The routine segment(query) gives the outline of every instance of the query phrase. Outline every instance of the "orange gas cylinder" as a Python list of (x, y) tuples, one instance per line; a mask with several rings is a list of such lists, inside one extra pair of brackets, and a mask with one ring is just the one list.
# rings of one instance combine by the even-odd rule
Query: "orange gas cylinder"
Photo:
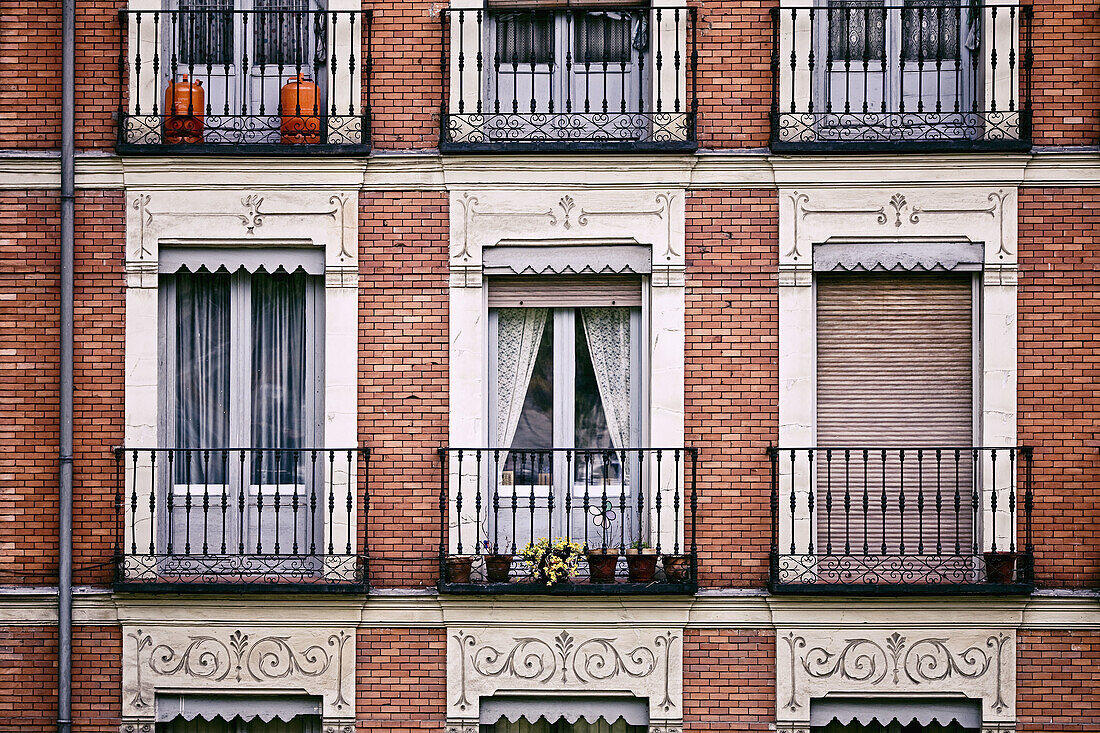
[(281, 121), (281, 142), (285, 144), (320, 143), (320, 111), (317, 85), (312, 81), (304, 78), (303, 74), (299, 73), (296, 78), (291, 79), (282, 87), (280, 97)]
[(204, 112), (204, 91), (201, 86), (201, 79), (189, 83), (187, 75), (183, 75), (180, 81), (170, 82), (166, 90), (164, 111), (166, 118), (166, 142), (170, 144), (187, 143), (195, 144), (203, 142)]

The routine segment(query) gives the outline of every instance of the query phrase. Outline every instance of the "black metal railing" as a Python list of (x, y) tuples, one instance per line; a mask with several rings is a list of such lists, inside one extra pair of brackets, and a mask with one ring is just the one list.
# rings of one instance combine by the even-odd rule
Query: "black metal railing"
[[(441, 534), (439, 549), (443, 590), (516, 591), (545, 588), (533, 579), (520, 556), (526, 544), (543, 539), (563, 539), (581, 545), (585, 551), (618, 554), (613, 579), (593, 580), (587, 560), (581, 559), (576, 577), (558, 588), (567, 592), (633, 590), (680, 592), (694, 588), (697, 581), (695, 533), (697, 452), (694, 448), (657, 449), (653, 448), (510, 450), (495, 448), (445, 448), (439, 450)], [(631, 583), (626, 555), (640, 550), (661, 560), (652, 580)], [(472, 580), (467, 584), (448, 577), (448, 558), (472, 557)], [(488, 575), (489, 562), (504, 562), (505, 576), (494, 582)]]
[(118, 149), (127, 152), (200, 152), (238, 148), (245, 152), (315, 153), (326, 148), (332, 152), (360, 151), (369, 148), (370, 13), (357, 11), (187, 9), (177, 10), (120, 11), (120, 24), (125, 43), (120, 44), (119, 69), (124, 95), (119, 104)]
[(1032, 583), (1032, 450), (1028, 448), (947, 448), (820, 447), (814, 448), (771, 448), (771, 580), (773, 589), (803, 591), (838, 590), (864, 592), (879, 589), (927, 591), (953, 586), (979, 590), (1005, 590), (1008, 586), (1025, 587)]
[(685, 7), (646, 8), (600, 6), (559, 9), (536, 8), (509, 10), (454, 9), (441, 11), (442, 76), (450, 91), (442, 107), (440, 147), (443, 151), (546, 150), (689, 150), (694, 148), (697, 105), (696, 9)]
[(365, 545), (369, 502), (367, 487), (369, 456), (368, 449), (145, 449), (116, 448), (118, 477), (116, 508), (118, 519), (116, 553), (118, 564), (116, 582), (124, 586), (192, 584), (207, 585), (252, 585), (361, 587), (367, 583), (368, 552)]
[(1031, 141), (1031, 8), (1027, 5), (944, 2), (940, 0), (909, 0), (903, 3), (872, 4), (854, 0), (835, 0), (823, 6), (772, 8), (773, 41), (772, 149), (779, 151), (802, 152), (912, 150), (1027, 150)]

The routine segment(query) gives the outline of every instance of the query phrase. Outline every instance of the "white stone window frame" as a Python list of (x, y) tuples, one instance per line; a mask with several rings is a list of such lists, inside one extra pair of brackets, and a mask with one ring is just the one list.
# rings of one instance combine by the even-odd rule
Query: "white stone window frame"
[[(455, 190), (450, 193), (449, 382), (449, 448), (490, 448), (489, 389), (490, 353), (488, 291), (482, 260), (483, 250), (497, 245), (546, 247), (555, 246), (650, 247), (652, 270), (643, 280), (641, 375), (643, 381), (641, 447), (684, 448), (684, 198), (683, 190)], [(680, 476), (663, 467), (661, 490), (671, 497), (678, 477), (682, 500), (677, 527), (673, 507), (666, 502), (661, 513), (661, 547), (671, 549), (678, 540), (682, 552), (688, 552), (690, 540), (684, 521), (689, 494), (690, 463), (687, 454), (682, 452)], [(477, 535), (473, 501), (464, 502), (461, 520), (456, 509), (454, 492), (449, 492), (449, 553), (457, 552), (458, 523), (467, 542)], [(476, 463), (467, 459), (463, 469), (463, 486), (476, 484)], [(646, 495), (650, 502), (650, 545), (656, 545), (653, 490)], [(458, 485), (457, 462), (452, 458), (448, 471), (448, 486)]]
[[(357, 191), (258, 192), (247, 190), (129, 190), (126, 197), (125, 330), (125, 406), (124, 447), (132, 449), (159, 448), (162, 437), (162, 385), (159, 257), (161, 245), (278, 251), (283, 257), (294, 248), (324, 251), (323, 322), (323, 444), (309, 447), (343, 449), (357, 447), (358, 303)], [(350, 540), (353, 553), (359, 553), (357, 527), (362, 507), (354, 506), (349, 519), (348, 512), (334, 514), (331, 525), (325, 516), (324, 546), (345, 547)], [(136, 471), (127, 470), (123, 496), (150, 496), (152, 475), (149, 452), (138, 452)], [(127, 538), (137, 535), (139, 548), (154, 530), (145, 502), (140, 502), (136, 514), (126, 513), (124, 530)], [(334, 486), (357, 480), (337, 466)], [(128, 458), (127, 469), (134, 468), (133, 459)]]
[[(816, 296), (813, 257), (814, 245), (839, 242), (882, 243), (958, 242), (983, 245), (982, 273), (975, 273), (976, 338), (975, 363), (975, 446), (1010, 448), (1017, 447), (1017, 193), (1015, 188), (933, 186), (884, 188), (868, 187), (779, 188), (779, 436), (778, 448), (816, 447)], [(796, 544), (804, 547), (816, 527), (809, 521), (807, 496), (811, 482), (806, 462), (799, 462), (792, 471), (789, 461), (779, 460), (779, 549), (790, 546), (792, 519), (789, 498), (792, 484), (798, 497), (794, 523)], [(1007, 548), (1017, 535), (1016, 519), (1002, 502), (995, 516), (988, 506), (995, 482), (989, 452), (982, 454), (980, 473), (983, 548), (991, 544), (995, 527), (997, 546)]]
[[(684, 103), (682, 112), (677, 113), (672, 110), (671, 90), (679, 89), (685, 100), (688, 87), (687, 69), (690, 61), (690, 22), (684, 10), (689, 4), (683, 0), (651, 0), (649, 17), (650, 47), (656, 49), (659, 45), (666, 60), (659, 75), (656, 68), (642, 69), (651, 100), (656, 100), (660, 90), (664, 90), (666, 112), (684, 117), (689, 114), (688, 104)], [(487, 56), (480, 76), (475, 56), (479, 47), (479, 25), (476, 19), (476, 11), (482, 11), (482, 29), (490, 29), (488, 17), (489, 7), (487, 0), (450, 0), (449, 8), (454, 11), (467, 11), (466, 23), (458, 24), (456, 12), (449, 25), (450, 56), (448, 60), (449, 83), (448, 114), (457, 115), (461, 107), (465, 114), (475, 113), (480, 95), (487, 92), (485, 71), (492, 67), (483, 43), (483, 54)], [(662, 12), (661, 23), (657, 23), (657, 9), (681, 9), (678, 34), (675, 15), (671, 12)], [(671, 130), (691, 128), (686, 123), (682, 125), (666, 124), (661, 127)], [(678, 49), (681, 62), (679, 70), (671, 61)], [(460, 48), (464, 53), (464, 61), (460, 68), (459, 58)]]

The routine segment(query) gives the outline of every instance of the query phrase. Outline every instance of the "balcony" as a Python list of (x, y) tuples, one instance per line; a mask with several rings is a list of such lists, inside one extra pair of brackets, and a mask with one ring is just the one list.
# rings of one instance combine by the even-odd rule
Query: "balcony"
[(1032, 452), (1030, 448), (776, 448), (770, 449), (772, 522), (771, 587), (777, 593), (913, 594), (1028, 593), (1032, 588)]
[(779, 153), (1003, 151), (1026, 151), (1031, 147), (1031, 7), (1014, 5), (947, 3), (936, 0), (915, 0), (901, 4), (872, 4), (845, 0), (824, 6), (773, 8), (772, 13), (773, 49), (772, 150)]
[(359, 153), (369, 151), (370, 13), (364, 12), (272, 9), (265, 10), (194, 9), (180, 10), (120, 11), (121, 32), (126, 40), (119, 62), (124, 98), (120, 100), (117, 150), (121, 153), (187, 154), (266, 153), (301, 155)]
[(339, 590), (360, 591), (366, 588), (368, 560), (365, 543), (369, 502), (366, 488), (369, 453), (366, 449), (119, 449), (115, 451), (118, 474), (116, 501), (118, 524), (116, 584), (117, 590), (241, 590), (247, 588), (320, 591)]
[(445, 152), (581, 151), (689, 151), (695, 149), (696, 93), (696, 10), (685, 7), (642, 8), (635, 4), (620, 7), (603, 4), (589, 8), (496, 10), (452, 9), (441, 12), (441, 32), (444, 40), (443, 77), (450, 85), (441, 114), (440, 151)]
[[(697, 450), (652, 448), (523, 450), (446, 448), (440, 450), (440, 507), (447, 526), (442, 527), (439, 555), (442, 592), (485, 594), (512, 593), (543, 594), (691, 594), (697, 588), (695, 528)], [(523, 558), (526, 546), (544, 539), (571, 541), (577, 570), (559, 583), (540, 579), (536, 567)]]

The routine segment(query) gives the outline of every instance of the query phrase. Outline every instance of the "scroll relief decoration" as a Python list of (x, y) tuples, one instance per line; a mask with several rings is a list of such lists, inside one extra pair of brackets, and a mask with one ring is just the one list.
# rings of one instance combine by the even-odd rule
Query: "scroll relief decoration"
[(211, 635), (190, 635), (184, 643), (155, 642), (151, 635), (139, 629), (127, 635), (135, 642), (135, 663), (137, 690), (129, 705), (136, 709), (150, 708), (152, 702), (146, 699), (142, 681), (143, 673), (151, 672), (160, 677), (179, 677), (210, 683), (268, 683), (280, 680), (318, 679), (332, 677), (336, 683), (336, 695), (332, 703), (336, 710), (350, 709), (350, 704), (344, 693), (345, 665), (351, 661), (355, 648), (347, 648), (352, 636), (342, 630), (328, 635), (322, 642), (306, 644), (293, 642), (290, 636), (269, 634), (257, 635), (235, 630), (224, 639)]
[(345, 211), (349, 202), (348, 196), (341, 194), (330, 195), (327, 201), (329, 207), (316, 210), (285, 210), (264, 208), (265, 197), (254, 193), (249, 193), (240, 199), (240, 211), (167, 211), (153, 210), (150, 206), (153, 198), (148, 194), (136, 194), (130, 206), (137, 212), (138, 238), (138, 248), (135, 258), (140, 261), (153, 257), (153, 253), (146, 243), (148, 232), (156, 219), (165, 217), (209, 219), (226, 218), (236, 221), (246, 235), (255, 235), (257, 229), (262, 228), (267, 219), (286, 217), (319, 217), (340, 224), (338, 259), (342, 261), (353, 258), (355, 254), (348, 250)]
[(658, 684), (664, 695), (657, 703), (658, 708), (667, 712), (678, 706), (673, 698), (671, 681), (673, 649), (680, 637), (670, 632), (657, 635), (650, 642), (636, 645), (623, 643), (615, 637), (597, 636), (581, 639), (564, 630), (549, 640), (533, 636), (512, 637), (508, 646), (480, 643), (475, 636), (460, 631), (452, 636), (460, 650), (460, 681), (457, 706), (461, 711), (472, 707), (467, 684), (477, 677), (509, 681), (524, 681), (541, 686), (561, 685), (584, 688), (608, 681), (651, 680)]
[(554, 203), (527, 210), (506, 210), (502, 209), (482, 210), (480, 198), (465, 192), (457, 201), (462, 210), (463, 230), (461, 246), (453, 258), (467, 262), (471, 259), (470, 244), (470, 232), (476, 225), (477, 218), (497, 218), (532, 219), (552, 228), (560, 227), (567, 231), (586, 228), (593, 219), (624, 217), (651, 217), (665, 222), (666, 247), (662, 256), (668, 259), (679, 256), (673, 248), (672, 216), (674, 196), (666, 193), (658, 193), (654, 198), (655, 208), (611, 210), (591, 209), (579, 206), (574, 196), (567, 194)]
[(974, 680), (991, 676), (996, 696), (992, 703), (993, 710), (1000, 713), (1008, 707), (1011, 696), (1006, 689), (1002, 671), (1005, 663), (1006, 647), (1012, 639), (1002, 633), (988, 636), (982, 644), (974, 643), (960, 649), (953, 647), (947, 637), (924, 637), (914, 640), (895, 632), (881, 641), (865, 638), (846, 638), (839, 647), (827, 644), (810, 646), (804, 637), (791, 632), (782, 637), (788, 652), (791, 692), (783, 707), (791, 712), (799, 708), (797, 684), (800, 674), (816, 680), (832, 679), (887, 689), (928, 685), (949, 680)]
[(973, 214), (983, 217), (987, 215), (999, 222), (999, 241), (997, 255), (1001, 259), (1012, 255), (1007, 243), (1004, 211), (1007, 195), (1002, 189), (986, 195), (987, 206), (981, 205), (973, 207), (924, 207), (913, 205), (902, 193), (895, 193), (880, 207), (832, 208), (817, 208), (810, 206), (810, 197), (806, 194), (795, 191), (787, 195), (793, 207), (793, 241), (790, 250), (783, 256), (798, 261), (802, 256), (799, 247), (799, 225), (811, 216), (863, 216), (873, 220), (879, 226), (891, 226), (898, 231), (904, 226), (920, 224), (923, 216), (934, 215)]

